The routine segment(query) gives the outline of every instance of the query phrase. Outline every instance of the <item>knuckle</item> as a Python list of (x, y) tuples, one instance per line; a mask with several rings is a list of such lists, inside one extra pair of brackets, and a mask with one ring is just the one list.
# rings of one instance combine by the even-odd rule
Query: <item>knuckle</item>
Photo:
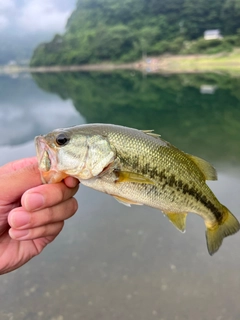
[(73, 208), (75, 214), (76, 211), (77, 213), (78, 207), (78, 203), (76, 199), (74, 197), (73, 200), (74, 210)]
[(29, 230), (28, 238), (31, 239), (35, 239), (50, 236), (56, 236), (62, 229), (64, 225), (64, 222), (62, 221), (60, 222), (54, 222), (56, 223), (47, 224), (43, 226), (34, 228)]
[(78, 203), (76, 199), (75, 198), (71, 198), (68, 202), (67, 206), (69, 217), (70, 217), (75, 214), (78, 209)]
[(60, 183), (55, 185), (55, 192), (54, 197), (56, 201), (54, 202), (60, 202), (64, 201), (66, 191), (62, 182)]
[(45, 212), (45, 223), (49, 223), (54, 222), (55, 218), (55, 211), (54, 207), (49, 207), (44, 210)]
[(59, 193), (58, 196), (59, 201), (62, 202), (67, 200), (72, 197), (74, 193), (74, 189), (71, 189), (66, 186), (62, 181), (60, 185), (59, 184), (58, 193)]
[(76, 194), (79, 189), (79, 182), (75, 187), (71, 189), (72, 191), (72, 195), (74, 196)]
[(57, 222), (47, 226), (45, 232), (45, 236), (56, 236), (62, 229), (64, 225), (64, 222), (62, 221), (58, 222)]

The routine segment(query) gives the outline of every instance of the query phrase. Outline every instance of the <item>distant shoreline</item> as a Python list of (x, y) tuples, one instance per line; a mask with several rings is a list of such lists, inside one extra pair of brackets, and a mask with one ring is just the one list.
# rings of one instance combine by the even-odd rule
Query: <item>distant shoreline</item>
[(12, 65), (0, 66), (0, 74), (36, 73), (59, 72), (95, 71), (103, 71), (126, 70), (139, 71), (147, 73), (192, 73), (215, 72), (225, 72), (234, 75), (240, 75), (240, 50), (235, 50), (230, 53), (223, 53), (215, 55), (166, 55), (155, 57), (148, 57), (142, 60), (132, 63), (119, 64), (115, 63), (104, 63), (83, 65), (61, 66), (47, 66), (35, 67)]

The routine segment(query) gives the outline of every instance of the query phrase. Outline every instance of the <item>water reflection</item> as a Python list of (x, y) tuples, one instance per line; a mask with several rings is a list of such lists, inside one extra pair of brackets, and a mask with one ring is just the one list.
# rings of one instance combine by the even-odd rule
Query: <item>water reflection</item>
[[(71, 98), (76, 109), (85, 117), (87, 122), (99, 122), (120, 124), (141, 129), (154, 129), (166, 139), (180, 148), (190, 153), (194, 153), (215, 162), (225, 160), (239, 163), (240, 153), (240, 147), (238, 142), (240, 138), (240, 98), (239, 91), (240, 79), (212, 74), (200, 75), (179, 75), (165, 76), (156, 74), (145, 77), (137, 72), (134, 77), (128, 72), (117, 72), (113, 73), (73, 73), (44, 75), (35, 73), (34, 78), (40, 87), (49, 92), (56, 93), (64, 99)], [(204, 83), (218, 88), (213, 95), (202, 95), (200, 89)]]
[(43, 92), (37, 86), (30, 78), (23, 77), (14, 79), (2, 76), (0, 79), (0, 136), (2, 137), (0, 140), (0, 145), (16, 145), (24, 143), (30, 140), (33, 140), (34, 136), (48, 132), (57, 127), (61, 127), (84, 123), (85, 121), (83, 117), (79, 114), (73, 106), (70, 100), (63, 101), (58, 96)]
[[(0, 320), (39, 320), (57, 320), (74, 319), (92, 320), (135, 319), (139, 320), (154, 319), (169, 320), (238, 319), (240, 313), (239, 298), (240, 275), (239, 270), (240, 264), (239, 249), (240, 233), (225, 240), (218, 253), (212, 257), (207, 254), (203, 221), (195, 215), (188, 215), (186, 235), (178, 232), (158, 210), (136, 206), (129, 208), (119, 204), (111, 197), (81, 186), (77, 196), (80, 211), (66, 223), (63, 232), (43, 253), (15, 272), (0, 277)], [(208, 183), (221, 201), (239, 218), (240, 170), (239, 164), (240, 112), (238, 85), (239, 80), (221, 76), (152, 76), (144, 77), (138, 74), (133, 77), (127, 72), (110, 74), (52, 74), (34, 76), (37, 82), (45, 91), (39, 90), (31, 79), (19, 79), (0, 78), (0, 122), (1, 137), (0, 160), (2, 164), (12, 159), (34, 155), (33, 137), (37, 134), (44, 133), (56, 127), (73, 125), (78, 122), (110, 122), (142, 128), (153, 128), (178, 147), (212, 161), (219, 171), (219, 181)], [(217, 89), (214, 94), (200, 95), (201, 84), (217, 85)]]

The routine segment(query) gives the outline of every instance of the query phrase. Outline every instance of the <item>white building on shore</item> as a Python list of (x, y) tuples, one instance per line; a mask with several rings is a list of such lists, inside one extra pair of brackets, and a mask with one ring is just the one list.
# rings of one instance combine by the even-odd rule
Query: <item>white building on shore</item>
[(213, 40), (217, 39), (219, 40), (223, 38), (221, 34), (219, 29), (214, 29), (216, 30), (206, 30), (204, 33), (204, 39), (207, 40)]

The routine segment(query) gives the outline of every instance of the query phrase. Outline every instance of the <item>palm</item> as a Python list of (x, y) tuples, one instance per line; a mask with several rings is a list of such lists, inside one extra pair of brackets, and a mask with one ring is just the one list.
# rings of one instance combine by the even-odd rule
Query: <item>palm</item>
[[(6, 273), (16, 269), (32, 258), (34, 256), (37, 254), (37, 251), (32, 240), (28, 240), (24, 242), (19, 241), (11, 239), (9, 235), (7, 230), (0, 238), (1, 245), (0, 252), (1, 259), (0, 262), (0, 268), (2, 271), (2, 273)], [(27, 250), (24, 249), (27, 247)]]
[(8, 231), (9, 228), (7, 227), (5, 232), (0, 236), (0, 258), (1, 256), (0, 263), (0, 267), (1, 273), (5, 273), (9, 272), (18, 268), (24, 264), (32, 258), (40, 253), (48, 243), (54, 240), (54, 236), (43, 237), (38, 239), (21, 241), (14, 240), (9, 236)]

